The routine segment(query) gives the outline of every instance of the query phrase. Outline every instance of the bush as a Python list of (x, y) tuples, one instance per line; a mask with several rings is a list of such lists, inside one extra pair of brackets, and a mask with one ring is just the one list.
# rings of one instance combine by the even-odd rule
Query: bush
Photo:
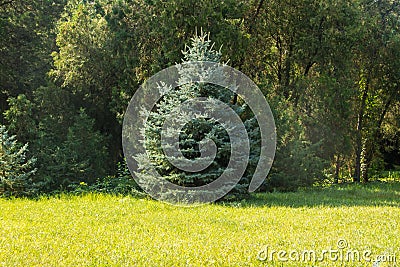
[(78, 194), (92, 192), (97, 192), (116, 195), (141, 195), (143, 194), (135, 181), (132, 177), (128, 169), (125, 161), (122, 163), (118, 163), (117, 168), (117, 175), (113, 176), (106, 176), (102, 178), (97, 179), (96, 182), (90, 185), (84, 182), (70, 184), (69, 188), (73, 193)]
[(319, 143), (312, 143), (305, 137), (304, 128), (301, 123), (301, 117), (294, 112), (288, 105), (285, 105), (285, 101), (274, 99), (273, 101), (275, 121), (277, 126), (277, 136), (278, 136), (276, 153), (273, 165), (271, 171), (264, 184), (263, 189), (267, 191), (294, 191), (302, 187), (308, 187), (325, 180), (324, 170), (328, 167), (327, 162), (318, 156)]
[(78, 114), (74, 116), (72, 125), (67, 128), (66, 132), (65, 140), (60, 140), (60, 138), (54, 138), (46, 132), (43, 133), (37, 143), (38, 147), (41, 147), (40, 152), (40, 156), (41, 164), (39, 172), (40, 176), (40, 182), (43, 186), (42, 190), (47, 191), (51, 191), (60, 189), (63, 190), (68, 189), (69, 185), (74, 184), (84, 183), (91, 184), (95, 182), (97, 178), (105, 176), (105, 168), (104, 163), (106, 156), (105, 138), (99, 132), (94, 129), (94, 120), (87, 115), (84, 109), (81, 109)]

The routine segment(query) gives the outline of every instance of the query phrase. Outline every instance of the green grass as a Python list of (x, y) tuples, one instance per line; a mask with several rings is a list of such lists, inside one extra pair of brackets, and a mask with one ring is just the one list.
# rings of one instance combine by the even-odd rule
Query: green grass
[[(10, 200), (0, 199), (0, 266), (372, 266), (372, 262), (360, 261), (331, 261), (328, 254), (324, 262), (302, 261), (301, 254), (306, 250), (314, 250), (320, 257), (322, 250), (337, 249), (337, 241), (344, 238), (349, 245), (342, 252), (371, 250), (371, 259), (382, 254), (392, 256), (387, 259), (400, 261), (400, 183), (373, 183), (369, 185), (347, 185), (289, 193), (257, 194), (247, 201), (213, 204), (190, 208), (173, 206), (148, 199), (91, 194), (83, 196), (71, 196), (65, 195), (37, 200), (17, 199)], [(257, 256), (267, 245), (269, 253), (273, 250), (285, 250), (293, 256), (299, 255), (299, 261), (280, 262), (275, 253), (272, 260), (260, 261)], [(379, 266), (399, 266), (394, 263), (385, 262)]]

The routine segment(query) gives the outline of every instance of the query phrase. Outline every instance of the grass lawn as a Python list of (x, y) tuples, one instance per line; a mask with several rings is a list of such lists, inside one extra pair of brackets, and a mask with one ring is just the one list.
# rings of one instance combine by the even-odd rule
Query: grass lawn
[(380, 266), (400, 266), (400, 183), (376, 183), (366, 185), (348, 185), (290, 193), (255, 194), (252, 198), (242, 202), (213, 204), (190, 208), (173, 206), (152, 200), (103, 195), (70, 196), (66, 195), (37, 200), (17, 199), (10, 200), (0, 199), (0, 266), (372, 266), (377, 256), (382, 256)]

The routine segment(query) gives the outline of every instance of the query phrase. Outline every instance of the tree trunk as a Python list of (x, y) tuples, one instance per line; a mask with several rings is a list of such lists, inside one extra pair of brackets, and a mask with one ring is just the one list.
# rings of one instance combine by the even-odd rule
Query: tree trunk
[(357, 145), (356, 156), (355, 167), (353, 179), (353, 182), (360, 182), (361, 170), (361, 149), (358, 148), (361, 147), (360, 142), (357, 141), (356, 147)]
[[(283, 81), (282, 83), (283, 77), (282, 73), (283, 71), (283, 53), (282, 42), (280, 37), (278, 33), (276, 39), (276, 47), (279, 52), (279, 55), (277, 65), (277, 73), (278, 83), (281, 87), (283, 85)], [(287, 98), (289, 97), (285, 95), (286, 99)]]
[(262, 7), (265, 0), (260, 0), (259, 4), (258, 5), (255, 13), (251, 20), (251, 23), (248, 29), (248, 31), (251, 35), (253, 32), (253, 28), (256, 22), (256, 20), (260, 12)]
[(360, 182), (361, 174), (361, 166), (362, 142), (362, 138), (363, 122), (366, 105), (367, 95), (368, 97), (369, 83), (369, 78), (368, 76), (366, 83), (363, 93), (361, 104), (358, 116), (356, 134), (356, 152), (355, 167), (353, 179), (353, 182)]
[(364, 161), (362, 164), (361, 171), (361, 176), (362, 180), (364, 183), (368, 183), (369, 181), (368, 170), (370, 166), (371, 161), (365, 160)]
[[(260, 12), (262, 7), (265, 0), (260, 0), (259, 4), (257, 6), (256, 11), (254, 15), (250, 21), (252, 21), (251, 22), (248, 28), (248, 33), (251, 34), (253, 33), (253, 29), (256, 23), (256, 20)], [(238, 70), (241, 71), (244, 64), (245, 57), (243, 56), (242, 56), (238, 65)], [(238, 100), (238, 95), (236, 94), (234, 94), (231, 103), (234, 105), (236, 105)]]
[(339, 183), (339, 179), (340, 167), (340, 156), (338, 156), (340, 155), (336, 156), (335, 165), (334, 183), (337, 184)]
[(380, 130), (383, 123), (385, 117), (389, 109), (393, 99), (393, 95), (390, 95), (387, 99), (384, 106), (381, 114), (375, 128), (373, 133), (372, 138), (370, 141), (365, 143), (363, 149), (364, 154), (362, 158), (363, 158), (361, 175), (362, 181), (366, 183), (370, 181), (369, 180), (368, 171), (372, 161), (375, 150), (375, 145), (378, 140), (379, 140), (380, 136)]
[(369, 164), (367, 159), (368, 157), (367, 146), (367, 142), (369, 141), (364, 141), (362, 145), (361, 160), (360, 173), (361, 171), (361, 178), (364, 183), (368, 182), (368, 170)]
[(5, 120), (3, 114), (3, 112), (7, 109), (8, 109), (7, 97), (8, 99), (7, 95), (4, 94), (0, 92), (0, 112), (1, 110), (0, 115), (0, 124), (5, 124)]

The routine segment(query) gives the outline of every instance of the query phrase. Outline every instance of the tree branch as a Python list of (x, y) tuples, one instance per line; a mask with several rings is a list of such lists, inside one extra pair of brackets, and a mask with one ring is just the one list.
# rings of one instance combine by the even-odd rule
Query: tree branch
[(1, 7), (7, 5), (11, 4), (16, 0), (9, 0), (7, 1), (1, 1), (0, 4)]

